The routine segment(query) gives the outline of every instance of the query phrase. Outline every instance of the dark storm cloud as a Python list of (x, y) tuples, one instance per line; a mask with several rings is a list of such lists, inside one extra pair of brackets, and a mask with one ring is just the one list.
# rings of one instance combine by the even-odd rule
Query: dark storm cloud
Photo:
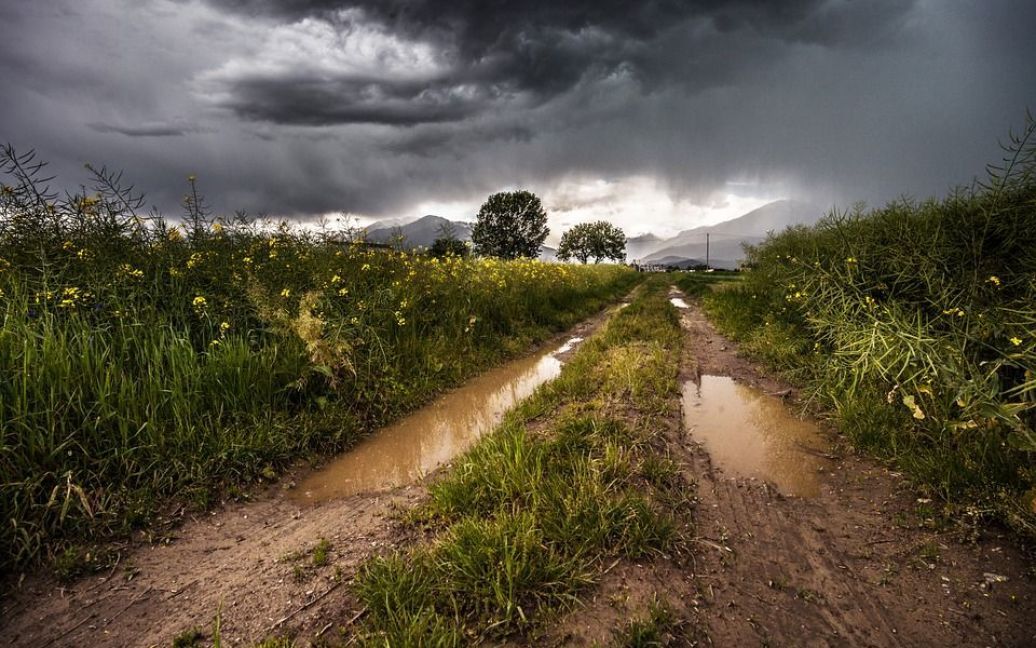
[(645, 91), (669, 81), (684, 81), (699, 90), (727, 81), (749, 57), (736, 51), (719, 58), (709, 49), (710, 35), (748, 31), (779, 41), (825, 44), (867, 41), (885, 33), (912, 7), (912, 2), (855, 3), (838, 11), (820, 0), (734, 2), (661, 0), (633, 3), (621, 0), (492, 2), (433, 0), (358, 0), (351, 2), (276, 2), (234, 0), (214, 2), (218, 6), (249, 15), (264, 15), (289, 20), (317, 19), (350, 28), (358, 15), (393, 34), (431, 45), (441, 53), (444, 67), (425, 79), (400, 81), (326, 70), (302, 79), (296, 70), (243, 69), (220, 76), (220, 104), (245, 118), (289, 124), (321, 125), (365, 122), (402, 125), (460, 120), (481, 112), (504, 109), (512, 105), (537, 106), (582, 85), (622, 73), (641, 83)]
[(100, 123), (102, 122), (91, 122), (86, 125), (91, 129), (100, 133), (118, 133), (130, 137), (178, 137), (204, 130), (198, 127), (171, 122), (145, 123), (134, 125)]
[(244, 209), (301, 218), (336, 210), (382, 216), (410, 214), (423, 202), (471, 202), (502, 188), (522, 185), (541, 192), (577, 182), (645, 178), (675, 197), (710, 205), (733, 186), (761, 197), (877, 202), (903, 194), (928, 196), (969, 180), (998, 155), (996, 139), (1021, 122), (1026, 106), (1036, 107), (1036, 4), (1022, 0), (984, 2), (804, 0), (785, 2), (735, 0), (618, 2), (385, 0), (275, 2), (258, 0), (55, 0), (45, 3), (0, 3), (0, 140), (37, 149), (72, 186), (81, 180), (83, 161), (119, 167), (163, 209), (176, 212), (187, 174), (195, 174), (217, 211)]

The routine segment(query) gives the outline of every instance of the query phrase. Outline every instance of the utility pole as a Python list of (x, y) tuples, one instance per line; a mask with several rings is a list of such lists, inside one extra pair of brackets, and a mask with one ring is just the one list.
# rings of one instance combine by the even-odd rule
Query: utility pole
[(710, 239), (709, 241), (710, 234), (706, 232), (706, 269), (710, 269), (710, 259), (709, 255), (710, 245)]

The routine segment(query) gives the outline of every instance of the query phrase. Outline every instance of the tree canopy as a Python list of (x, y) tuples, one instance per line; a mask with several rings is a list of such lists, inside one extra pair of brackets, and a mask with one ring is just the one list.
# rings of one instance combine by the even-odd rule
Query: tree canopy
[(548, 234), (547, 217), (539, 198), (528, 190), (511, 191), (492, 194), (481, 207), (472, 232), (472, 240), (477, 254), (510, 259), (521, 257), (537, 258), (542, 243)]
[(605, 221), (577, 224), (562, 236), (557, 254), (559, 259), (564, 260), (575, 258), (585, 264), (592, 257), (597, 264), (604, 259), (612, 259), (620, 262), (625, 260), (626, 256), (625, 248), (626, 244), (626, 238), (623, 230)]

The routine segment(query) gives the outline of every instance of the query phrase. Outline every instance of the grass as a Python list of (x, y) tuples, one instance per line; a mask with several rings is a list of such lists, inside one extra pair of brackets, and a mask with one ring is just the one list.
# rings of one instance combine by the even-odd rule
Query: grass
[(367, 246), (351, 232), (293, 229), (243, 218), (210, 219), (191, 180), (183, 227), (138, 214), (138, 199), (111, 174), (98, 170), (95, 186), (64, 198), (49, 192), (33, 159), (6, 148), (0, 158), (9, 182), (0, 186), (0, 514), (0, 570), (59, 555), (72, 544), (89, 544), (149, 523), (175, 497), (202, 508), (257, 481), (272, 479), (292, 460), (346, 448), (364, 434), (426, 402), (438, 392), (584, 318), (630, 290), (642, 278), (622, 266), (574, 267), (523, 260), (440, 258)]
[(629, 620), (617, 634), (615, 645), (619, 648), (659, 648), (670, 645), (675, 645), (678, 639), (677, 634), (680, 629), (680, 624), (670, 606), (664, 601), (654, 600), (649, 603), (646, 617)]
[(994, 517), (1030, 537), (1036, 537), (1036, 244), (1036, 123), (1030, 119), (1024, 132), (1010, 141), (1004, 164), (992, 167), (988, 180), (939, 200), (893, 202), (882, 208), (831, 214), (814, 227), (794, 227), (749, 250), (748, 267), (740, 282), (729, 289), (704, 293), (703, 306), (721, 330), (741, 342), (741, 347), (810, 389), (815, 403), (832, 414), (853, 444), (891, 460), (913, 477), (927, 496), (939, 499), (942, 517), (972, 526)]
[(620, 557), (642, 558), (679, 549), (687, 513), (683, 484), (672, 463), (659, 458), (661, 431), (650, 422), (673, 412), (681, 337), (674, 309), (666, 302), (664, 281), (652, 280), (630, 306), (615, 314), (603, 330), (582, 344), (558, 377), (510, 412), (494, 433), (486, 437), (430, 488), (430, 501), (410, 517), (425, 521), (435, 537), (405, 552), (373, 558), (360, 570), (354, 590), (369, 612), (359, 637), (370, 645), (466, 645), (474, 641), (492, 641), (529, 632), (541, 618), (574, 605), (580, 593), (599, 581), (607, 561)]

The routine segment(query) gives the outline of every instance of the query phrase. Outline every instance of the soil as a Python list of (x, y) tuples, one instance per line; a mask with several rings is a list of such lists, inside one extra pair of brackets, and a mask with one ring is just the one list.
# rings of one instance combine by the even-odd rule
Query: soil
[[(1036, 646), (1036, 585), (1033, 556), (1019, 548), (1018, 538), (994, 527), (964, 541), (956, 530), (926, 528), (925, 502), (901, 475), (870, 458), (859, 456), (829, 428), (825, 430), (834, 453), (828, 454), (816, 497), (788, 497), (766, 481), (729, 475), (713, 464), (704, 446), (688, 434), (678, 414), (655, 422), (688, 483), (694, 483), (695, 505), (689, 555), (661, 556), (651, 561), (616, 563), (582, 604), (557, 620), (532, 644), (558, 646), (616, 645), (619, 630), (635, 619), (646, 620), (651, 604), (663, 604), (671, 610), (674, 622), (660, 634), (663, 645), (722, 646)], [(717, 333), (695, 302), (673, 287), (670, 296), (685, 299), (687, 308), (680, 311), (686, 341), (680, 381), (700, 381), (703, 375), (726, 376), (785, 400), (790, 408), (802, 409), (795, 389), (738, 354), (734, 344)]]
[[(664, 637), (675, 645), (931, 646), (1036, 646), (1036, 587), (1032, 559), (1007, 532), (986, 528), (965, 543), (955, 529), (926, 528), (926, 507), (905, 478), (878, 462), (855, 454), (830, 429), (832, 451), (816, 497), (788, 497), (766, 482), (726, 474), (712, 463), (706, 450), (685, 431), (678, 413), (657, 423), (695, 498), (690, 552), (638, 562), (616, 561), (584, 603), (557, 619), (530, 642), (534, 645), (587, 645), (613, 642), (616, 630), (633, 617), (644, 617), (651, 601), (667, 603), (676, 620)], [(225, 646), (245, 645), (272, 634), (298, 636), (304, 646), (318, 637), (329, 638), (362, 614), (345, 585), (367, 556), (414, 542), (394, 513), (420, 501), (427, 489), (420, 484), (303, 507), (285, 493), (299, 476), (290, 475), (251, 502), (233, 503), (182, 524), (171, 543), (134, 543), (114, 570), (64, 586), (43, 574), (29, 577), (0, 602), (0, 642), (28, 646), (167, 646), (179, 632), (196, 626), (208, 635), (219, 610)], [(738, 355), (734, 344), (718, 335), (691, 299), (681, 312), (686, 341), (681, 381), (707, 375), (728, 376), (796, 404), (797, 391)], [(313, 566), (310, 552), (322, 537), (332, 542), (327, 566)], [(584, 336), (603, 320), (601, 316), (566, 334)]]
[[(291, 496), (291, 492), (313, 468), (299, 466), (276, 484), (242, 502), (230, 502), (209, 513), (191, 517), (156, 541), (140, 539), (118, 547), (121, 557), (114, 569), (64, 585), (46, 573), (31, 574), (21, 581), (2, 584), (7, 593), (0, 601), (0, 645), (31, 646), (169, 646), (176, 636), (195, 627), (209, 638), (218, 612), (223, 646), (248, 646), (269, 636), (298, 636), (303, 647), (318, 638), (331, 638), (362, 612), (346, 587), (360, 565), (372, 555), (408, 545), (414, 541), (397, 513), (415, 505), (428, 491), (422, 482), (379, 492), (359, 494), (310, 505)], [(588, 337), (614, 311), (611, 307), (539, 347), (555, 346), (573, 337)], [(313, 565), (312, 549), (324, 538), (331, 546), (326, 565)], [(575, 351), (555, 354), (562, 362)]]
[[(858, 456), (831, 431), (834, 453), (830, 470), (822, 474), (820, 495), (808, 498), (786, 497), (765, 482), (735, 478), (716, 468), (701, 445), (687, 436), (677, 445), (688, 477), (697, 481), (696, 531), (699, 548), (694, 576), (697, 584), (692, 618), (712, 645), (905, 646), (939, 645), (980, 646), (1036, 646), (1036, 585), (1032, 560), (1006, 531), (985, 528), (978, 538), (962, 543), (959, 530), (925, 528), (927, 501), (920, 499), (904, 477), (874, 460)], [(703, 374), (729, 376), (795, 403), (796, 391), (736, 354), (736, 346), (718, 334), (694, 303), (680, 315), (686, 334), (686, 379)]]

